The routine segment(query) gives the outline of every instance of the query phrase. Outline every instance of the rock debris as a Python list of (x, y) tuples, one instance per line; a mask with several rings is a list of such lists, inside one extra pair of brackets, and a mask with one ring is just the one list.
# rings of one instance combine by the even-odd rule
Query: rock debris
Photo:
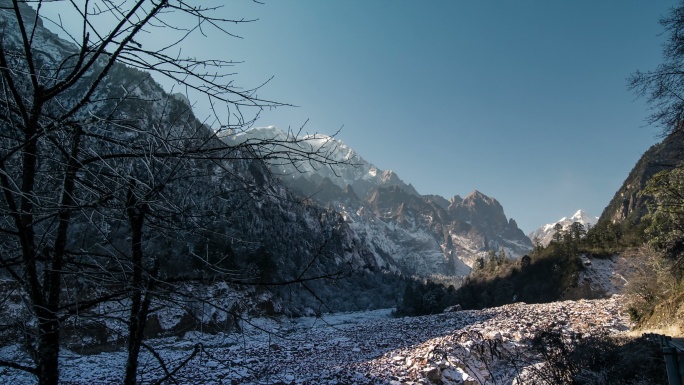
[[(569, 301), (534, 305), (519, 303), (478, 311), (460, 311), (420, 317), (391, 318), (388, 311), (369, 312), (354, 319), (346, 319), (338, 315), (316, 319), (290, 321), (256, 320), (251, 325), (245, 325), (243, 332), (210, 336), (199, 333), (189, 333), (181, 339), (169, 338), (149, 341), (165, 359), (167, 368), (173, 368), (196, 351), (196, 355), (175, 374), (179, 383), (228, 384), (437, 384), (472, 384), (523, 383), (526, 370), (540, 365), (540, 361), (529, 349), (530, 340), (543, 330), (552, 330), (567, 335), (589, 336), (618, 333), (629, 329), (629, 318), (621, 305), (623, 297), (616, 295), (609, 299)], [(93, 385), (119, 382), (125, 360), (124, 351), (87, 356), (70, 353), (64, 355), (62, 378), (64, 383)], [(142, 354), (140, 383), (149, 383), (165, 375), (152, 354)], [(31, 378), (0, 373), (0, 380), (10, 379), (15, 383), (31, 383)]]

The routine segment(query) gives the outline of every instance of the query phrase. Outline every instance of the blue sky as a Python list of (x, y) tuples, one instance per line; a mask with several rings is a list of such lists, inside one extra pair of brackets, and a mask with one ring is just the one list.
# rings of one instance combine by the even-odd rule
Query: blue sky
[[(582, 209), (599, 216), (642, 153), (658, 140), (659, 127), (645, 126), (649, 107), (627, 90), (626, 79), (633, 71), (653, 69), (661, 60), (662, 29), (658, 21), (677, 1), (587, 1), (515, 1), (263, 0), (264, 4), (248, 1), (217, 2), (226, 6), (218, 12), (232, 18), (259, 19), (252, 23), (229, 26), (231, 32), (243, 37), (239, 40), (212, 32), (206, 39), (192, 41), (183, 51), (201, 57), (216, 57), (244, 62), (236, 66), (235, 82), (250, 88), (274, 76), (259, 92), (258, 96), (299, 106), (264, 112), (256, 125), (299, 128), (308, 119), (305, 131), (332, 134), (342, 127), (337, 137), (381, 169), (391, 169), (423, 194), (438, 194), (448, 198), (457, 194), (464, 196), (476, 189), (497, 199), (526, 233)], [(208, 114), (200, 99), (196, 106), (199, 115)]]
[(260, 20), (235, 30), (244, 38), (238, 42), (226, 41), (225, 52), (230, 53), (234, 44), (239, 47), (235, 55), (246, 63), (238, 68), (239, 80), (249, 84), (272, 75), (273, 79), (259, 94), (300, 106), (264, 113), (259, 124), (297, 127), (309, 118), (306, 131), (332, 133), (343, 127), (337, 137), (382, 169), (392, 169), (423, 194), (464, 195), (476, 189), (499, 200), (508, 217), (513, 217), (526, 233), (541, 225), (568, 216), (581, 208), (598, 217), (644, 151), (658, 140), (659, 127), (645, 126), (649, 108), (626, 89), (626, 77), (637, 69), (653, 69), (661, 60), (662, 29), (658, 21), (677, 1), (353, 1), (266, 1), (264, 5), (241, 2), (235, 11)]

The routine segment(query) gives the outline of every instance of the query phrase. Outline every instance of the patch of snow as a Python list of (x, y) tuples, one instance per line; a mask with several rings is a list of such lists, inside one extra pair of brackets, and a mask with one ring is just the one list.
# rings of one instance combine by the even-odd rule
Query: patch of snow
[(594, 258), (582, 254), (581, 258), (585, 269), (581, 271), (578, 278), (578, 285), (587, 285), (593, 292), (602, 293), (608, 296), (615, 294), (622, 294), (628, 282), (627, 278), (634, 272), (635, 268), (634, 263), (629, 259), (619, 255), (616, 255), (609, 258)]

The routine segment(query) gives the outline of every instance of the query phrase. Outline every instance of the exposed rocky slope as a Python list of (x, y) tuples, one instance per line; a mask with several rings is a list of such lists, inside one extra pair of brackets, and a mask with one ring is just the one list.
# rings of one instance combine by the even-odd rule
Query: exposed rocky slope
[(681, 160), (684, 153), (683, 141), (684, 135), (681, 131), (677, 131), (668, 136), (661, 142), (648, 149), (638, 161), (601, 215), (598, 222), (619, 223), (627, 220), (633, 223), (639, 222), (640, 218), (647, 213), (647, 203), (650, 197), (639, 195), (652, 176), (659, 172), (681, 164)]
[[(180, 339), (155, 340), (151, 342), (163, 356), (177, 363), (191, 354), (197, 342), (201, 341), (203, 349), (176, 375), (181, 383), (223, 384), (228, 383), (255, 384), (265, 383), (276, 384), (415, 384), (419, 383), (466, 384), (512, 383), (518, 377), (529, 380), (539, 368), (543, 360), (529, 349), (531, 339), (543, 331), (554, 330), (567, 337), (574, 333), (585, 336), (618, 333), (629, 328), (628, 318), (621, 308), (622, 297), (616, 296), (609, 299), (572, 301), (533, 305), (520, 303), (479, 311), (463, 311), (423, 317), (388, 318), (386, 310), (373, 313), (338, 315), (322, 319), (309, 318), (287, 323), (256, 319), (251, 326), (244, 323), (244, 333), (209, 336), (193, 332)], [(87, 357), (68, 351), (63, 357), (63, 381), (73, 384), (101, 384), (118, 382), (124, 362), (124, 352), (103, 353)], [(163, 375), (154, 358), (147, 353), (140, 363), (145, 369), (139, 377), (144, 383)], [(0, 373), (0, 381), (17, 384), (31, 384), (30, 377), (7, 369)], [(5, 356), (18, 353), (13, 346), (0, 351)], [(492, 356), (490, 348), (497, 349), (501, 356)]]
[(582, 298), (597, 298), (608, 297), (615, 294), (624, 294), (630, 278), (645, 263), (641, 258), (628, 255), (613, 255), (609, 257), (597, 258), (584, 254), (580, 256), (584, 268), (583, 268), (578, 275), (576, 286), (569, 289), (565, 294), (565, 299)]

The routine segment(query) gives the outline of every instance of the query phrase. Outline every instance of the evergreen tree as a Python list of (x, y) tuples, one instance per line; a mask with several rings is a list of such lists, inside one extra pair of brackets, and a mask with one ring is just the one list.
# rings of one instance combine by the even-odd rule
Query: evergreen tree
[(505, 248), (501, 247), (497, 256), (497, 265), (501, 265), (505, 263), (508, 259), (507, 254), (504, 249)]
[(578, 222), (571, 223), (570, 232), (572, 240), (578, 241), (586, 236), (587, 232), (582, 223)]
[(553, 242), (561, 243), (564, 237), (563, 231), (563, 227), (560, 223), (556, 223), (554, 226), (554, 233), (552, 237)]
[(654, 197), (654, 201), (649, 205), (649, 214), (645, 217), (650, 223), (646, 230), (650, 244), (658, 250), (662, 250), (668, 257), (676, 261), (675, 267), (680, 270), (684, 270), (683, 261), (684, 252), (684, 167), (679, 167), (671, 170), (660, 172), (652, 178), (644, 192)]

